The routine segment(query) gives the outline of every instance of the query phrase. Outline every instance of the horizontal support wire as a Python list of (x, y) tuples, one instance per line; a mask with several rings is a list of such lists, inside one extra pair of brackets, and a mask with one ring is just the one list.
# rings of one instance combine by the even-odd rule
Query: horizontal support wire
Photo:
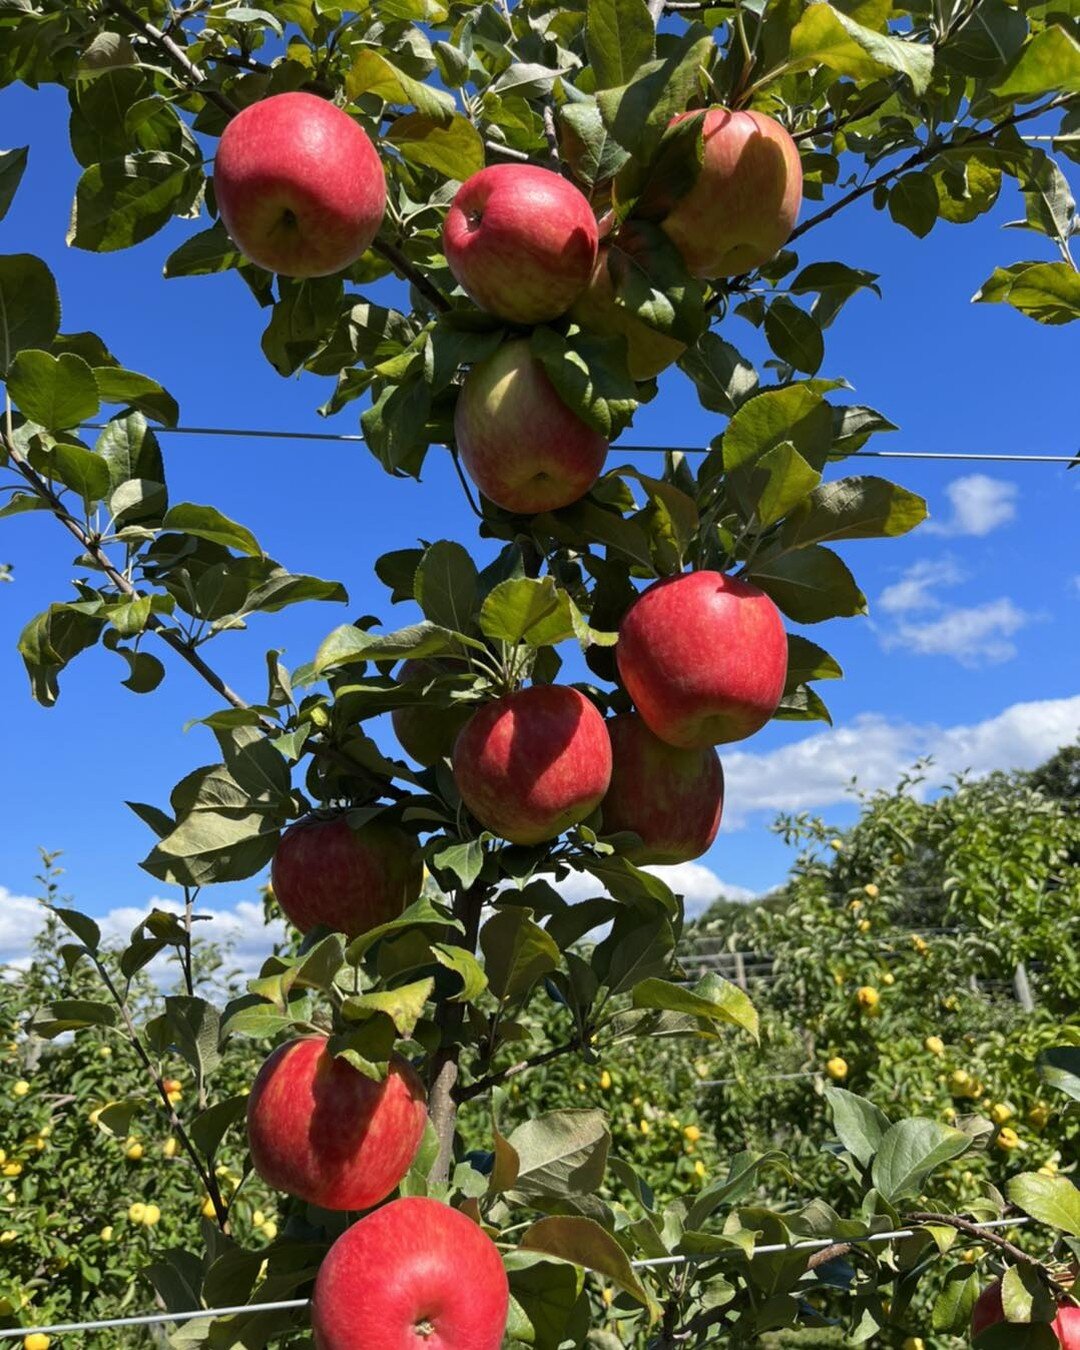
[[(297, 1299), (259, 1304), (248, 1304), (172, 1313), (167, 1312), (112, 1319), (43, 1325), (0, 1330), (0, 1340), (21, 1338), (34, 1334), (55, 1335), (127, 1327), (186, 1322), (203, 1318), (213, 1318), (271, 1311), (297, 1310), (309, 1307), (310, 1299)], [(752, 1256), (766, 1255), (796, 1250), (818, 1250), (839, 1244), (861, 1245), (887, 1242), (915, 1236), (919, 1229), (902, 1229), (859, 1237), (809, 1239), (789, 1244), (767, 1244), (754, 1247)], [(631, 1266), (636, 1269), (648, 1269), (666, 1266), (706, 1262), (729, 1256), (746, 1255), (740, 1248), (733, 1247), (717, 1253), (671, 1256), (631, 1261)], [(985, 1222), (977, 1226), (987, 1230), (1025, 1226), (1033, 1221), (1027, 1216)]]
[[(176, 427), (155, 426), (155, 434), (161, 434), (328, 442), (365, 443), (365, 439), (361, 434), (240, 428)], [(845, 458), (874, 458), (979, 461), (1059, 463), (1068, 464), (1077, 463), (1080, 453), (1069, 455), (868, 450), (850, 452)], [(681, 455), (709, 453), (707, 446), (673, 447), (628, 445), (616, 442), (611, 448), (626, 454), (676, 453)], [(104, 431), (108, 424), (83, 423), (79, 430)]]

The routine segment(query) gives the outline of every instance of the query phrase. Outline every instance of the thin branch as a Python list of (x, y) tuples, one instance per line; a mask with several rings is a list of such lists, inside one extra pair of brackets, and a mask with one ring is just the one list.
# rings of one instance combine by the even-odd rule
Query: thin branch
[(580, 1041), (575, 1039), (563, 1044), (552, 1048), (526, 1059), (519, 1061), (505, 1069), (491, 1073), (456, 1091), (456, 1099), (459, 1103), (467, 1101), (481, 1095), (494, 1087), (535, 1067), (539, 1067), (565, 1054), (580, 1049)]
[(554, 110), (550, 100), (544, 102), (543, 115), (543, 127), (545, 139), (548, 147), (548, 155), (550, 166), (555, 172), (562, 172), (562, 166)]
[(404, 255), (396, 246), (377, 239), (372, 245), (372, 250), (384, 257), (399, 276), (409, 281), (429, 302), (438, 312), (448, 312), (452, 307), (446, 298)]
[(217, 64), (229, 66), (233, 68), (261, 74), (272, 74), (275, 68), (272, 64), (263, 62), (248, 54), (242, 53), (225, 52), (218, 54), (210, 54), (210, 59)]
[(1063, 1295), (1069, 1296), (1070, 1291), (1054, 1279), (1045, 1263), (1025, 1252), (1007, 1239), (1000, 1236), (997, 1232), (980, 1227), (978, 1223), (953, 1215), (927, 1212), (905, 1215), (905, 1223), (944, 1226), (950, 1227), (980, 1242), (995, 1246), (1015, 1263), (1025, 1265), (1036, 1270), (1054, 1290)]
[(458, 477), (468, 504), (473, 513), (482, 520), (484, 519), (483, 513), (474, 499), (470, 486), (461, 466), (457, 449), (452, 447), (450, 453)]
[(238, 113), (238, 108), (225, 94), (209, 85), (204, 74), (190, 59), (182, 48), (168, 35), (140, 16), (123, 0), (106, 0), (106, 4), (114, 13), (123, 18), (134, 28), (165, 51), (197, 92), (212, 102), (230, 117)]
[(1002, 130), (1069, 105), (1076, 100), (1077, 95), (1059, 95), (1046, 103), (1019, 113), (1015, 113), (985, 129), (949, 142), (926, 144), (902, 163), (865, 182), (796, 228), (788, 240), (789, 244), (817, 225), (829, 219), (845, 207), (873, 191), (890, 180), (928, 161), (946, 150), (963, 148), (990, 140)]
[[(139, 591), (111, 562), (101, 546), (67, 510), (59, 496), (22, 456), (9, 435), (3, 438), (12, 465), (35, 494), (46, 503), (54, 516), (75, 538), (83, 549), (120, 592), (131, 597), (138, 597)], [(229, 686), (182, 636), (152, 614), (145, 625), (179, 655), (231, 706), (245, 711), (250, 705)]]

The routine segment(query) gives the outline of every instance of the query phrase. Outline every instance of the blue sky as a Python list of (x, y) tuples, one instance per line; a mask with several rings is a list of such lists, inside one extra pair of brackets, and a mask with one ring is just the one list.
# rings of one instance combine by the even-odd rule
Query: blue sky
[[(1080, 570), (1075, 547), (1080, 475), (1052, 466), (877, 461), (857, 467), (892, 477), (928, 497), (934, 522), (901, 541), (855, 543), (842, 550), (871, 601), (871, 617), (816, 626), (807, 634), (833, 651), (848, 672), (845, 682), (822, 686), (836, 725), (778, 723), (723, 756), (728, 778), (726, 825), (710, 855), (678, 877), (692, 900), (709, 899), (720, 882), (758, 892), (782, 878), (789, 856), (766, 827), (778, 809), (814, 809), (841, 823), (851, 816), (845, 784), (888, 785), (917, 755), (935, 754), (941, 772), (1033, 765), (1080, 730), (1077, 624), (1080, 619)], [(0, 521), (0, 561), (14, 564), (14, 584), (0, 586), (0, 697), (7, 714), (0, 786), (0, 960), (18, 950), (30, 922), (37, 845), (64, 850), (67, 888), (85, 910), (131, 920), (162, 888), (136, 866), (150, 841), (124, 799), (164, 802), (178, 777), (215, 756), (208, 733), (182, 725), (215, 707), (212, 693), (175, 661), (155, 695), (137, 697), (119, 686), (125, 670), (115, 654), (93, 651), (66, 672), (57, 708), (32, 705), (15, 643), (25, 621), (52, 600), (67, 598), (73, 553), (63, 532), (44, 515)], [(1053, 256), (1046, 240), (1000, 226), (1024, 213), (1012, 191), (991, 215), (965, 228), (942, 224), (921, 242), (861, 202), (801, 240), (801, 261), (839, 259), (880, 273), (885, 299), (857, 296), (828, 333), (824, 374), (847, 377), (855, 400), (876, 406), (902, 429), (875, 445), (899, 450), (1064, 453), (1076, 451), (1076, 332), (1042, 327), (1002, 306), (971, 306), (970, 297), (997, 264)], [(0, 233), (3, 252), (33, 251), (46, 259), (61, 284), (65, 330), (96, 329), (126, 365), (158, 377), (179, 399), (185, 424), (357, 431), (355, 408), (325, 424), (314, 414), (330, 383), (310, 376), (283, 381), (262, 357), (258, 341), (266, 319), (235, 276), (163, 281), (160, 264), (199, 225), (181, 221), (129, 252), (99, 256), (66, 249), (64, 235), (78, 170), (67, 144), (65, 95), (19, 88), (0, 93), (7, 144), (32, 143), (28, 173)], [(291, 568), (345, 581), (350, 606), (309, 605), (254, 621), (247, 633), (220, 639), (208, 654), (234, 687), (257, 699), (263, 690), (263, 652), (284, 645), (290, 665), (306, 659), (329, 628), (370, 611), (398, 625), (371, 567), (378, 554), (425, 537), (474, 541), (471, 521), (445, 456), (433, 451), (422, 484), (389, 479), (361, 445), (168, 437), (165, 442), (172, 500), (211, 502), (255, 530), (267, 552)], [(705, 443), (721, 426), (699, 408), (690, 381), (672, 369), (653, 404), (641, 409), (627, 443)], [(758, 362), (763, 355), (752, 328), (731, 319), (723, 334)], [(220, 888), (207, 902), (224, 911), (256, 896), (254, 883)], [(401, 294), (397, 282), (372, 289), (381, 298)], [(255, 920), (245, 907), (233, 930)]]

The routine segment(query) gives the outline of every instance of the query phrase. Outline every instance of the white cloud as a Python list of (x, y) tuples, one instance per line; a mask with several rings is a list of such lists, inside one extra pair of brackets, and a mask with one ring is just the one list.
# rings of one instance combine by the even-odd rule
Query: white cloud
[(931, 520), (923, 527), (926, 532), (949, 535), (984, 536), (1015, 518), (1018, 490), (1016, 484), (977, 472), (954, 480), (944, 489), (952, 508), (952, 515), (941, 521)]
[[(662, 879), (677, 893), (683, 895), (686, 916), (690, 919), (699, 915), (719, 898), (744, 902), (755, 898), (757, 893), (744, 887), (725, 882), (707, 865), (699, 861), (671, 865), (652, 865), (643, 869)], [(556, 882), (551, 876), (545, 877), (568, 903), (575, 903), (600, 894), (602, 889), (591, 874), (572, 870), (563, 881)]]
[[(273, 944), (283, 939), (284, 927), (281, 923), (265, 926), (261, 904), (241, 902), (231, 909), (216, 909), (203, 904), (197, 904), (196, 913), (202, 917), (195, 926), (196, 937), (212, 940), (226, 950), (225, 972), (237, 971), (243, 979), (256, 975), (264, 959), (270, 954)], [(25, 967), (35, 934), (45, 922), (46, 912), (33, 898), (15, 895), (0, 885), (0, 966)], [(173, 900), (152, 897), (144, 907), (122, 906), (95, 917), (106, 942), (113, 946), (125, 943), (136, 925), (154, 908), (182, 914), (182, 907)], [(175, 967), (163, 959), (150, 965), (150, 971), (167, 980), (175, 977)]]
[(849, 800), (853, 777), (862, 790), (890, 789), (918, 757), (932, 756), (934, 761), (927, 787), (944, 784), (952, 774), (967, 771), (979, 777), (995, 769), (1031, 769), (1080, 733), (1080, 695), (1069, 698), (1013, 704), (996, 716), (977, 723), (943, 728), (936, 725), (893, 722), (880, 714), (864, 714), (848, 724), (812, 734), (768, 753), (737, 751), (724, 755), (726, 787), (726, 824), (731, 828), (745, 823), (745, 815), (753, 810), (788, 811), (826, 808)]
[(943, 610), (934, 620), (900, 622), (894, 631), (883, 636), (882, 645), (886, 650), (900, 648), (911, 654), (952, 657), (967, 668), (976, 668), (985, 664), (996, 664), (1013, 658), (1017, 653), (1017, 646), (1011, 639), (1022, 628), (1032, 621), (1035, 616), (1019, 608), (1009, 599), (1003, 597), (980, 605)]
[(959, 584), (967, 577), (952, 559), (945, 558), (937, 560), (924, 559), (914, 564), (906, 570), (900, 580), (887, 587), (880, 595), (878, 601), (878, 607), (890, 614), (900, 614), (939, 606), (940, 602), (934, 592), (938, 588)]

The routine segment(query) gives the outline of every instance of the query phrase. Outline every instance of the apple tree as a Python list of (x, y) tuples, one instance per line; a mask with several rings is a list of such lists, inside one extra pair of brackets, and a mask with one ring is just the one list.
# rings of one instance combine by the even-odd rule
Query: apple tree
[[(689, 986), (674, 955), (684, 927), (680, 898), (644, 866), (694, 858), (712, 843), (723, 802), (716, 746), (749, 737), (769, 721), (829, 718), (814, 683), (841, 675), (835, 659), (796, 628), (863, 613), (867, 602), (834, 544), (904, 534), (925, 517), (922, 499), (882, 477), (833, 470), (892, 424), (821, 375), (826, 331), (875, 276), (841, 261), (800, 264), (797, 241), (864, 196), (912, 233), (979, 220), (1008, 182), (1055, 258), (996, 270), (979, 294), (1054, 325), (1080, 314), (1072, 196), (1050, 149), (1073, 152), (1080, 67), (1075, 22), (1052, 5), (756, 3), (381, 0), (351, 12), (319, 0), (267, 0), (263, 6), (22, 0), (0, 7), (2, 78), (67, 88), (79, 179), (68, 242), (96, 253), (145, 241), (174, 216), (194, 223), (163, 269), (268, 312), (261, 346), (277, 372), (331, 376), (328, 412), (359, 402), (366, 446), (390, 475), (420, 477), (428, 454), (450, 454), (478, 524), (478, 542), (426, 541), (379, 558), (385, 611), (333, 629), (307, 663), (289, 670), (271, 649), (260, 693), (242, 697), (215, 670), (211, 646), (252, 619), (296, 603), (346, 598), (340, 583), (289, 570), (213, 503), (174, 501), (154, 424), (176, 425), (176, 400), (94, 334), (61, 332), (55, 279), (34, 255), (0, 257), (0, 369), (5, 385), (3, 514), (46, 513), (78, 544), (76, 592), (29, 620), (19, 643), (35, 699), (54, 703), (66, 665), (96, 643), (118, 654), (133, 693), (151, 693), (177, 659), (201, 674), (221, 703), (202, 723), (217, 749), (156, 804), (133, 805), (155, 839), (142, 867), (183, 896), (180, 918), (149, 914), (120, 961), (126, 982), (167, 948), (186, 961), (203, 887), (272, 870), (276, 899), (303, 939), (223, 1008), (193, 986), (138, 1022), (86, 916), (59, 905), (65, 963), (101, 974), (100, 998), (61, 999), (35, 1026), (42, 1036), (119, 1023), (208, 1198), (203, 1249), (163, 1251), (149, 1274), (169, 1311), (313, 1297), (309, 1306), (188, 1323), (177, 1345), (315, 1344), (326, 1350), (428, 1341), (458, 1348), (751, 1344), (767, 1331), (820, 1322), (814, 1288), (840, 1281), (856, 1339), (894, 1341), (928, 1256), (973, 1233), (1006, 1259), (1003, 1316), (979, 1344), (1047, 1346), (1066, 1291), (1055, 1268), (983, 1227), (1000, 1196), (955, 1215), (935, 1208), (935, 1170), (981, 1141), (939, 1120), (886, 1120), (858, 1096), (836, 1093), (832, 1145), (855, 1180), (859, 1200), (844, 1217), (810, 1194), (778, 1208), (769, 1178), (791, 1170), (782, 1152), (741, 1152), (694, 1198), (659, 1207), (647, 1179), (612, 1152), (603, 1111), (565, 1108), (515, 1120), (508, 1088), (533, 1068), (567, 1056), (595, 1066), (640, 1039), (741, 1037), (753, 1056), (758, 1014), (743, 991), (711, 975)], [(652, 474), (620, 461), (617, 441), (674, 363), (719, 422), (700, 461), (669, 450)], [(214, 1157), (245, 1119), (254, 1169), (294, 1199), (269, 1251), (239, 1241)], [(1018, 1187), (1012, 1202), (1064, 1238), (1077, 1235), (1075, 1187), (1065, 1178)], [(248, 1096), (214, 1090), (222, 1055), (243, 1038), (269, 1053)], [(935, 1306), (935, 1331), (965, 1329), (978, 1286), (965, 1266)], [(184, 1120), (172, 1110), (164, 1065), (186, 1060), (199, 1110)], [(773, 355), (758, 372), (736, 347), (739, 322), (759, 328)], [(4, 154), (0, 208), (17, 190), (26, 148)], [(389, 713), (406, 761), (368, 724)], [(570, 905), (558, 885), (574, 873), (593, 894)], [(399, 278), (394, 306), (374, 302), (364, 289)], [(79, 430), (105, 406), (110, 421), (93, 444)], [(872, 1243), (907, 1223), (915, 1236)]]

